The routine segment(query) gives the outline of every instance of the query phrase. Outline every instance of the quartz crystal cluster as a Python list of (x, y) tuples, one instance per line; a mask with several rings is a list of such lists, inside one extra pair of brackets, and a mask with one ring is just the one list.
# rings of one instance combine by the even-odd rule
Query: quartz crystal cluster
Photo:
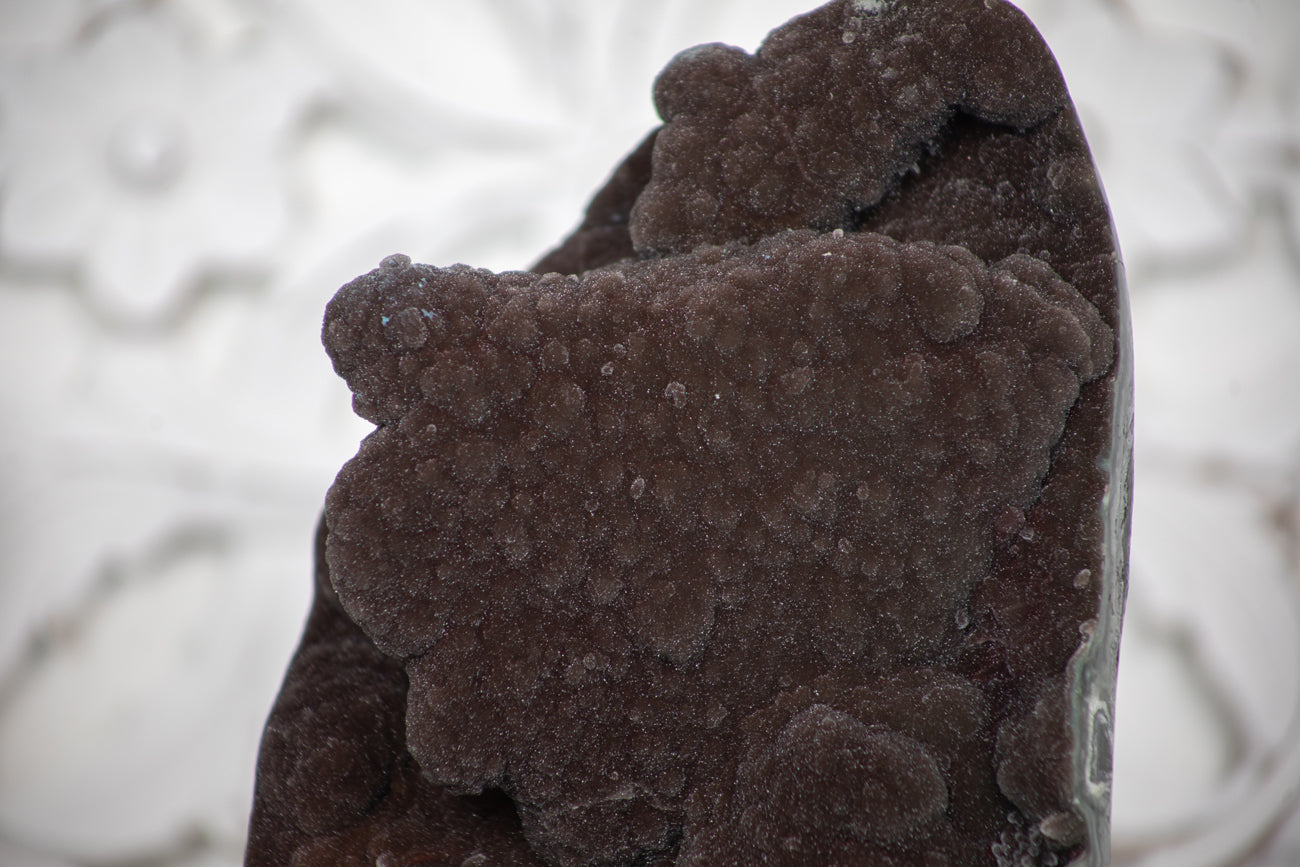
[(316, 602), (263, 738), (247, 864), (861, 865), (1101, 864), (1105, 856), (1109, 709), (1127, 541), (1127, 336), (1119, 262), (1104, 198), (1057, 67), (1029, 21), (1001, 0), (836, 1), (776, 29), (755, 54), (711, 44), (679, 54), (654, 84), (662, 125), (615, 172), (574, 234), (527, 273), (423, 266), (397, 254), (340, 290), (326, 310), (323, 342), (360, 415), (377, 425), (330, 489), (317, 541)]

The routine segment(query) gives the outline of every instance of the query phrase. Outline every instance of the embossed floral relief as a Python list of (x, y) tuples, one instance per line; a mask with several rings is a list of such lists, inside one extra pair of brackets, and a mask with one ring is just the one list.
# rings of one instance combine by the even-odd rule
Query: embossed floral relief
[(96, 312), (123, 324), (156, 324), (178, 310), (214, 273), (264, 270), (288, 227), (290, 199), (283, 159), (293, 131), (311, 102), (312, 81), (272, 39), (253, 39), (235, 46), (213, 46), (179, 15), (125, 10), (88, 19), (77, 40), (52, 51), (32, 53), (11, 62), (3, 83), (7, 184), (0, 202), (0, 248), (7, 260), (20, 265), (52, 266), (72, 272)]

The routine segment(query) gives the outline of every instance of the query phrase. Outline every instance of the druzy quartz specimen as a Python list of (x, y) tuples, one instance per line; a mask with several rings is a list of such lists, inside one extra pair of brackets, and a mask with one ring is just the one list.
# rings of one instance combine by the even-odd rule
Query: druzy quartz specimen
[(755, 55), (713, 44), (680, 53), (654, 83), (662, 125), (615, 172), (574, 234), (527, 273), (421, 266), (398, 254), (341, 289), (328, 306), (322, 339), (360, 414), (377, 426), (330, 488), (317, 540), (316, 601), (264, 735), (247, 857), (248, 865), (1050, 865), (1106, 863), (1110, 719), (1127, 539), (1130, 371), (1121, 270), (1105, 201), (1059, 71), (1031, 24), (1001, 0), (835, 1), (774, 31)]

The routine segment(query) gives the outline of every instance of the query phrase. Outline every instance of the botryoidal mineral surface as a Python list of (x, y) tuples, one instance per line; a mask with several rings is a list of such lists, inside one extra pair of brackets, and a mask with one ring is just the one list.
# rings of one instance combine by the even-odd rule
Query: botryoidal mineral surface
[(715, 43), (680, 53), (654, 83), (662, 124), (616, 170), (574, 234), (527, 273), (427, 266), (397, 254), (337, 292), (326, 313), (322, 340), (360, 415), (377, 426), (330, 488), (317, 540), (316, 594), (305, 632), (264, 732), (246, 863), (251, 867), (345, 865), (1028, 865), (1103, 864), (1106, 858), (1110, 713), (1127, 540), (1130, 362), (1121, 270), (1105, 199), (1058, 69), (1030, 22), (1000, 0), (836, 1), (775, 29), (755, 55)]

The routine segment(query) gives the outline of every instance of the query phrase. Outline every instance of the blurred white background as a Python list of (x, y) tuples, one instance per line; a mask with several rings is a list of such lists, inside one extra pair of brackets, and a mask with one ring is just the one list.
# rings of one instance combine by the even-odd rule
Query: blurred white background
[[(5, 0), (0, 0), (0, 864), (15, 867), (237, 865), (241, 858), (258, 735), (309, 602), (311, 531), (327, 485), (365, 431), (317, 341), (323, 306), (338, 286), (397, 250), (431, 263), (524, 268), (574, 225), (588, 196), (655, 121), (648, 95), (654, 74), (680, 48), (715, 39), (754, 49), (765, 33), (813, 0)], [(1300, 857), (1300, 358), (1300, 5), (1290, 0), (1028, 0), (1022, 3), (1056, 53), (1079, 108), (1112, 203), (1128, 268), (1136, 341), (1138, 412), (1132, 582), (1121, 660), (1114, 801), (1116, 864), (1295, 866)]]

